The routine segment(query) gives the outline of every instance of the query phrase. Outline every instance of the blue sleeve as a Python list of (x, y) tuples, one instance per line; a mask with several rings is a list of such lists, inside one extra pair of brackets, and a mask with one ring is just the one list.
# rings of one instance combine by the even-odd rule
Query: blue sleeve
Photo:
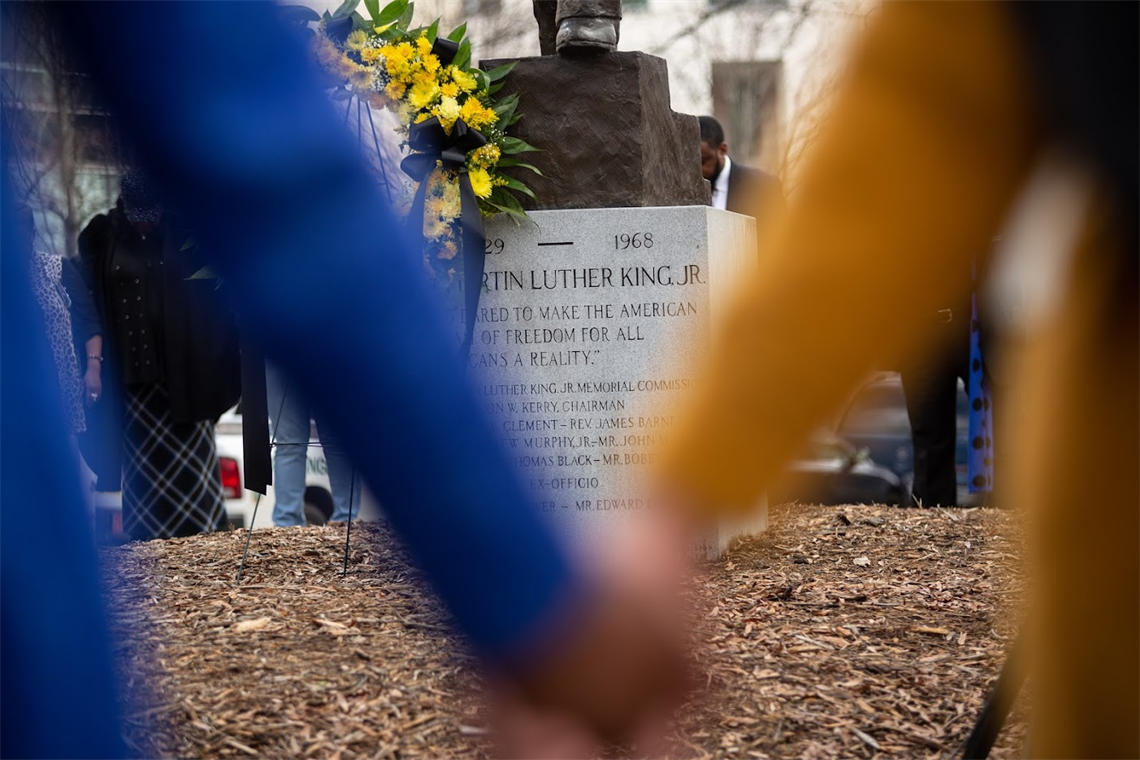
[(100, 758), (125, 756), (126, 749), (120, 737), (119, 709), (106, 619), (101, 601), (94, 543), (81, 498), (78, 461), (68, 447), (64, 415), (58, 392), (57, 374), (50, 355), (42, 313), (33, 300), (28, 269), (29, 240), (19, 238), (12, 187), (7, 177), (8, 152), (0, 147), (0, 314), (0, 344), (4, 347), (0, 369), (0, 449), (0, 633), (0, 757)]
[(103, 330), (89, 278), (85, 271), (90, 265), (89, 261), (63, 258), (61, 274), (61, 283), (67, 294), (70, 301), (70, 314), (73, 337), (80, 351), (78, 355), (81, 372), (86, 365), (86, 357), (85, 342), (95, 336), (102, 334)]
[(485, 655), (506, 660), (556, 611), (573, 602), (580, 590), (566, 553), (528, 501), (478, 404), (430, 286), (423, 280), (421, 259), (395, 224), (368, 169), (321, 89), (300, 39), (285, 30), (270, 4), (243, 2), (123, 3), (67, 4), (64, 18), (74, 44), (160, 184), (191, 218), (220, 271), (235, 287), (244, 322), (266, 350), (320, 408), (463, 630)]

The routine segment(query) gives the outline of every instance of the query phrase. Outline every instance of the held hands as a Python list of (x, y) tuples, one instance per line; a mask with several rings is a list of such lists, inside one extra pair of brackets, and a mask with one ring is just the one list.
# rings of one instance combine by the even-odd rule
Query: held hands
[(633, 742), (639, 755), (663, 755), (663, 739), (669, 717), (685, 696), (688, 683), (684, 654), (687, 625), (678, 587), (688, 571), (687, 552), (691, 532), (678, 518), (664, 512), (651, 514), (609, 540), (601, 552), (589, 559), (595, 596), (585, 618), (566, 633), (567, 640), (554, 642), (558, 650), (510, 684), (500, 684), (496, 690), (495, 728), (499, 757), (589, 757), (601, 743)]

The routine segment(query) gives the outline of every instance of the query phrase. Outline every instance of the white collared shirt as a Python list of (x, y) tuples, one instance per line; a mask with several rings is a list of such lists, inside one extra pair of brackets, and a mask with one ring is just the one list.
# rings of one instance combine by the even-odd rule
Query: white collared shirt
[(728, 187), (731, 168), (731, 159), (726, 155), (724, 161), (724, 166), (713, 184), (712, 191), (712, 207), (719, 209), (726, 210), (727, 204)]

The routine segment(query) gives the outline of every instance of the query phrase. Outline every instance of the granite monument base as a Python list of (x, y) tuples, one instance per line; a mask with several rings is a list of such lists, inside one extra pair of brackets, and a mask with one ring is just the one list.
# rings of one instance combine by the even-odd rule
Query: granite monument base
[[(705, 206), (533, 211), (527, 224), (498, 217), (487, 225), (485, 281), (468, 362), (481, 389), (482, 398), (512, 458), (544, 512), (575, 541), (587, 544), (615, 525), (652, 508), (647, 480), (657, 448), (669, 437), (677, 405), (693, 387), (711, 335), (739, 277), (756, 266), (755, 220)], [(702, 539), (697, 553), (717, 557), (734, 537), (766, 528), (766, 504), (760, 503), (751, 519), (723, 524)]]

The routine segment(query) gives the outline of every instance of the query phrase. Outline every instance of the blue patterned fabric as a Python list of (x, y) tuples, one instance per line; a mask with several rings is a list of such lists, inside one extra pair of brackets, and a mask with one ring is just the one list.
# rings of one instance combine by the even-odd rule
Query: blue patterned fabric
[(970, 366), (968, 387), (969, 409), (969, 429), (967, 471), (968, 486), (971, 493), (993, 491), (993, 418), (990, 388), (984, 372), (985, 366), (981, 352), (980, 329), (976, 291), (971, 297), (970, 350)]

